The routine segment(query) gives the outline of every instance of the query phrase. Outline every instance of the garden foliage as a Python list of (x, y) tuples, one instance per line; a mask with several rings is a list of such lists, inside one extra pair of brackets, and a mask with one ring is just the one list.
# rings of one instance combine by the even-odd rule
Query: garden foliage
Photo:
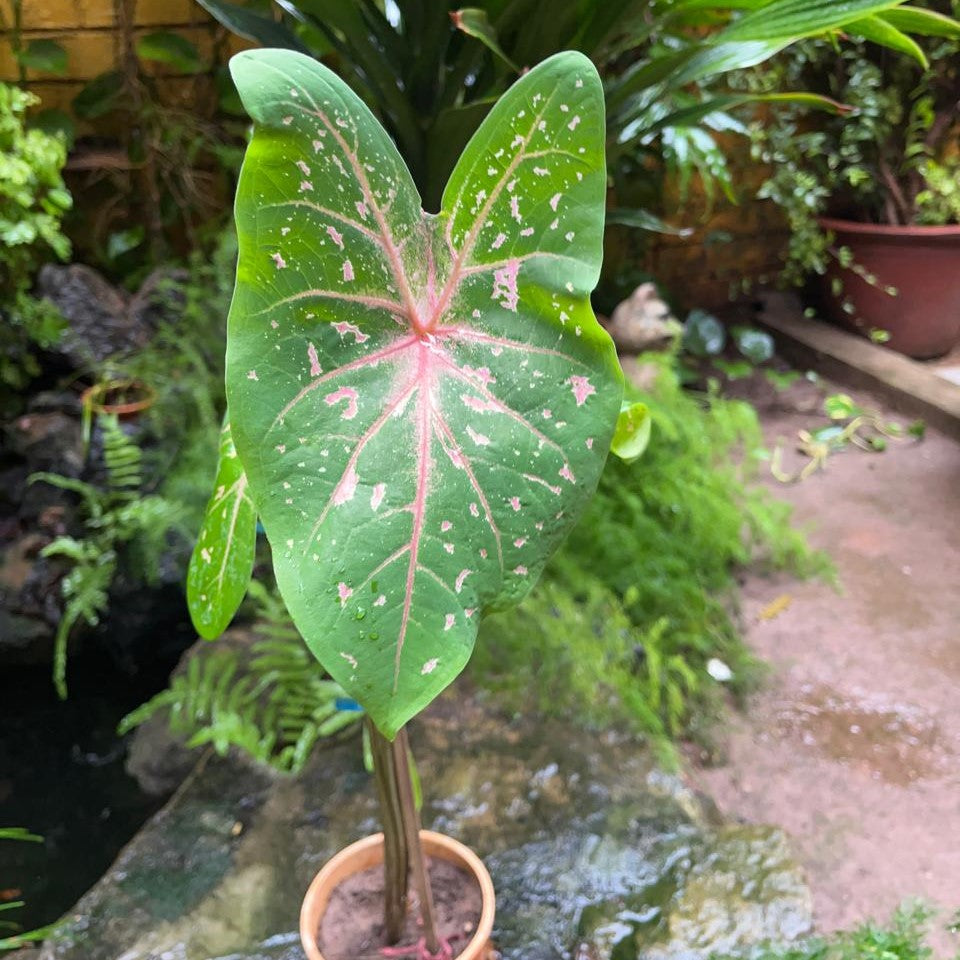
[(516, 710), (532, 709), (573, 717), (595, 727), (619, 726), (650, 736), (665, 749), (671, 739), (689, 734), (705, 742), (723, 699), (723, 687), (706, 670), (710, 659), (719, 659), (733, 670), (729, 686), (737, 696), (748, 690), (758, 672), (741, 637), (736, 590), (737, 571), (749, 564), (789, 570), (801, 576), (832, 575), (828, 559), (808, 547), (804, 535), (789, 524), (791, 508), (751, 481), (759, 458), (765, 455), (756, 413), (748, 403), (684, 391), (669, 356), (649, 356), (644, 363), (657, 374), (651, 389), (636, 393), (649, 407), (653, 432), (643, 457), (633, 465), (611, 457), (594, 500), (528, 601), (521, 608), (488, 619), (471, 666), (478, 686), (493, 688)]
[(34, 349), (53, 346), (60, 334), (63, 320), (51, 303), (29, 296), (39, 266), (49, 259), (67, 259), (71, 244), (61, 230), (61, 222), (72, 201), (60, 174), (67, 156), (63, 137), (26, 127), (26, 110), (38, 100), (31, 94), (12, 86), (0, 83), (0, 296), (3, 321), (0, 325), (0, 409), (39, 372)]

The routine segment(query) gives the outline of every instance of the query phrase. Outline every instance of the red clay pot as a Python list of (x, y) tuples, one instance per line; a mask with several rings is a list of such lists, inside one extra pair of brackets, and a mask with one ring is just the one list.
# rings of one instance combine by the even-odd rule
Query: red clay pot
[[(927, 359), (945, 354), (960, 341), (960, 226), (901, 226), (869, 224), (822, 217), (821, 226), (835, 234), (837, 246), (849, 246), (855, 262), (877, 278), (878, 287), (868, 283), (851, 270), (842, 268), (834, 261), (824, 277), (824, 307), (836, 321), (866, 334), (872, 329), (887, 330), (890, 336), (887, 346), (914, 358)], [(839, 298), (831, 294), (831, 281), (838, 277), (843, 284), (843, 294)], [(847, 296), (853, 304), (856, 312), (849, 316), (840, 305)], [(883, 291), (886, 286), (897, 288), (898, 296), (892, 296)]]
[[(317, 932), (331, 894), (338, 884), (354, 873), (382, 864), (384, 856), (383, 833), (378, 833), (356, 842), (337, 853), (317, 874), (305, 895), (300, 914), (300, 935), (303, 948), (308, 960), (326, 960), (317, 945)], [(450, 837), (429, 830), (421, 830), (420, 835), (423, 851), (429, 856), (451, 861), (474, 876), (481, 891), (482, 911), (477, 927), (470, 940), (456, 956), (454, 960), (484, 960), (490, 951), (489, 944), (495, 913), (495, 894), (491, 878), (483, 863), (472, 850)]]

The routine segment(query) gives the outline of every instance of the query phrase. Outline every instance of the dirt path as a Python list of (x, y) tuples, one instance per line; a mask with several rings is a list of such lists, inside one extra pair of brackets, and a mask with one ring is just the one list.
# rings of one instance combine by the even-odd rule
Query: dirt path
[[(788, 830), (810, 878), (819, 930), (849, 927), (868, 917), (885, 918), (904, 899), (923, 896), (953, 914), (960, 906), (960, 445), (930, 432), (920, 446), (895, 446), (882, 456), (852, 451), (831, 458), (827, 471), (779, 492), (796, 505), (796, 520), (812, 529), (812, 541), (832, 554), (843, 585), (841, 595), (822, 584), (750, 577), (743, 588), (750, 647), (773, 668), (765, 690), (752, 701), (747, 716), (733, 720), (727, 766), (693, 771), (694, 778), (728, 815), (749, 821), (777, 823)], [(764, 417), (768, 438), (791, 437), (816, 417), (783, 414)], [(770, 619), (760, 616), (774, 600), (789, 595), (788, 607)], [(945, 933), (936, 937), (938, 952), (945, 957), (951, 940)]]

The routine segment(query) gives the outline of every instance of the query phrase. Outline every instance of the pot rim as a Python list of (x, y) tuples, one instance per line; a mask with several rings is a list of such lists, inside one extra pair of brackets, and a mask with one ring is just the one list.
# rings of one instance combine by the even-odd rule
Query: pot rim
[[(474, 934), (455, 957), (480, 958), (492, 934), (495, 911), (495, 893), (491, 877), (482, 861), (473, 850), (453, 838), (434, 831), (420, 830), (421, 842), (427, 847), (442, 850), (451, 855), (445, 859), (455, 860), (475, 877), (481, 892), (481, 912)], [(317, 944), (317, 932), (311, 919), (312, 910), (307, 907), (325, 892), (327, 887), (335, 888), (344, 878), (344, 867), (352, 860), (367, 860), (377, 847), (382, 849), (384, 840), (382, 832), (362, 838), (342, 849), (329, 860), (316, 875), (307, 890), (301, 908), (299, 922), (300, 939), (308, 960), (326, 960)], [(358, 872), (370, 864), (366, 864), (351, 872)]]
[(960, 237), (960, 224), (953, 224), (938, 226), (876, 224), (830, 217), (818, 217), (818, 222), (824, 229), (865, 236), (878, 236), (912, 238)]

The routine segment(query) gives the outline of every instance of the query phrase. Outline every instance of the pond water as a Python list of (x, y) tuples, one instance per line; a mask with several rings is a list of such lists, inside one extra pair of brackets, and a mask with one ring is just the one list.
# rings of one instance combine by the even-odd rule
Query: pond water
[(0, 826), (23, 826), (44, 837), (44, 843), (0, 842), (0, 900), (24, 899), (27, 906), (4, 915), (27, 929), (57, 920), (102, 875), (122, 847), (166, 799), (145, 795), (124, 769), (126, 743), (116, 735), (117, 721), (163, 686), (173, 664), (151, 664), (150, 671), (131, 677), (108, 659), (90, 656), (69, 661), (70, 698), (64, 703), (57, 699), (47, 666), (33, 668), (9, 667), (0, 668)]

